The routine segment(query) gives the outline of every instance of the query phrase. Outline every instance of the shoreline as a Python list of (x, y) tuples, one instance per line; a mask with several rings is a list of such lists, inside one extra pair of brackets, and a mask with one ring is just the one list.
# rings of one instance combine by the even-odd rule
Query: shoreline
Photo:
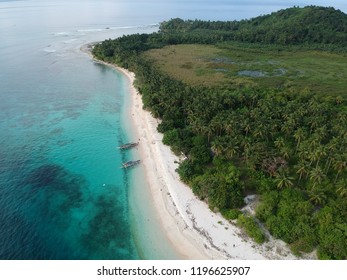
[(297, 259), (283, 241), (277, 240), (270, 237), (268, 242), (259, 245), (243, 234), (237, 226), (224, 219), (221, 214), (212, 212), (205, 203), (196, 198), (189, 187), (182, 182), (175, 170), (178, 166), (179, 158), (171, 152), (170, 148), (162, 143), (162, 135), (156, 129), (159, 121), (151, 116), (150, 112), (143, 110), (141, 95), (134, 86), (135, 74), (115, 65), (94, 59), (90, 51), (92, 44), (88, 44), (80, 49), (89, 54), (94, 61), (113, 67), (126, 76), (129, 82), (130, 104), (130, 121), (133, 126), (133, 131), (140, 142), (138, 146), (146, 178), (150, 188), (150, 194), (161, 225), (171, 242), (183, 259), (231, 259), (244, 260), (267, 259)]

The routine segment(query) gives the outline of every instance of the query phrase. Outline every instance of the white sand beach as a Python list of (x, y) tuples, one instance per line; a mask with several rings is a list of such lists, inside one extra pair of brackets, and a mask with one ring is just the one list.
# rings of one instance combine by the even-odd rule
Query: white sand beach
[[(113, 65), (97, 61), (115, 68), (126, 76), (129, 80), (129, 93), (131, 97), (131, 108), (129, 112), (136, 138), (140, 140), (139, 150), (142, 162), (150, 188), (152, 200), (159, 217), (162, 226), (168, 237), (182, 258), (189, 259), (232, 259), (245, 260), (268, 259), (298, 259), (291, 252), (286, 244), (269, 236), (269, 242), (259, 245), (246, 236), (236, 225), (223, 218), (220, 213), (215, 213), (211, 211), (206, 203), (196, 198), (191, 189), (180, 180), (178, 175), (175, 171), (178, 166), (179, 158), (171, 152), (170, 148), (162, 143), (162, 134), (156, 130), (159, 120), (153, 118), (148, 111), (143, 110), (143, 106), (141, 96), (133, 85), (135, 80), (135, 75), (127, 70)], [(247, 205), (245, 209), (252, 211), (251, 205)], [(83, 51), (88, 52), (88, 47), (82, 47)]]

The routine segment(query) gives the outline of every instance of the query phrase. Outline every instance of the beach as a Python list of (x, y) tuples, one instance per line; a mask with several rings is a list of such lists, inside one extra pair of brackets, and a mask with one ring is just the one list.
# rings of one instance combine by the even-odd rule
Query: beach
[[(147, 182), (150, 187), (150, 195), (161, 224), (167, 236), (183, 259), (236, 259), (240, 260), (275, 259), (298, 259), (290, 251), (289, 247), (283, 242), (268, 236), (269, 240), (260, 246), (244, 234), (234, 223), (223, 218), (220, 213), (214, 213), (209, 209), (207, 204), (196, 197), (188, 186), (183, 183), (176, 172), (180, 158), (173, 153), (170, 148), (162, 143), (162, 134), (156, 130), (160, 120), (153, 118), (149, 111), (144, 110), (141, 95), (134, 86), (135, 74), (125, 69), (100, 61), (96, 61), (115, 68), (126, 76), (129, 82), (130, 106), (129, 115), (135, 136), (140, 142), (138, 147)], [(252, 211), (251, 205), (247, 205), (244, 211)], [(88, 48), (82, 48), (83, 51), (88, 51)]]

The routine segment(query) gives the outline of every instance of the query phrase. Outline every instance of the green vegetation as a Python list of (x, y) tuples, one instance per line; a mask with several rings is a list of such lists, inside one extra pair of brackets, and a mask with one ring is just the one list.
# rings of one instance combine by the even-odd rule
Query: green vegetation
[[(158, 130), (164, 134), (164, 143), (171, 146), (173, 152), (185, 154), (187, 158), (181, 162), (177, 170), (182, 180), (188, 184), (199, 198), (206, 201), (212, 210), (219, 211), (228, 219), (238, 218), (238, 224), (259, 243), (264, 241), (264, 235), (255, 220), (236, 211), (244, 205), (243, 198), (249, 194), (259, 194), (260, 202), (256, 210), (256, 217), (269, 231), (272, 235), (289, 243), (293, 251), (298, 254), (316, 249), (321, 259), (347, 259), (347, 110), (345, 85), (346, 65), (346, 15), (331, 8), (307, 7), (302, 9), (294, 8), (246, 21), (236, 22), (214, 22), (171, 20), (162, 24), (159, 32), (152, 34), (138, 34), (105, 41), (94, 48), (93, 53), (97, 58), (123, 66), (136, 73), (136, 83), (142, 95), (144, 107), (161, 120)], [(236, 76), (235, 72), (244, 71), (267, 71), (271, 76), (258, 77)], [(288, 72), (276, 76), (274, 70), (282, 68)], [(314, 26), (302, 24), (309, 15)], [(212, 72), (218, 66), (231, 72)], [(252, 24), (257, 27), (244, 34), (246, 27)], [(307, 26), (313, 27), (309, 32), (304, 31)], [(277, 29), (276, 35), (269, 34)], [(248, 42), (258, 42), (254, 46)], [(278, 65), (269, 63), (274, 60)], [(273, 42), (268, 40), (274, 36)]]
[(236, 209), (223, 209), (222, 208), (221, 213), (225, 219), (230, 220), (235, 220), (243, 213), (240, 210)]
[(280, 51), (252, 45), (228, 42), (216, 46), (206, 45), (170, 45), (160, 49), (152, 49), (145, 54), (153, 63), (170, 76), (176, 79), (192, 85), (245, 87), (274, 88), (288, 89), (295, 92), (301, 89), (306, 89), (316, 93), (324, 95), (328, 93), (335, 96), (346, 95), (347, 63), (347, 53), (332, 53), (321, 51), (294, 49), (282, 50)]
[[(292, 44), (332, 44), (340, 46), (345, 46), (347, 42), (347, 20), (346, 15), (342, 12), (333, 8), (327, 8), (315, 6), (311, 6), (303, 8), (295, 7), (275, 12), (269, 15), (264, 15), (248, 20), (223, 22), (219, 21), (216, 22), (196, 20), (190, 20), (184, 21), (180, 19), (176, 19), (166, 22), (161, 25), (161, 30), (165, 32), (170, 32), (174, 34), (178, 32), (189, 33), (191, 37), (195, 39), (195, 35), (202, 37), (205, 41), (211, 43), (210, 39), (222, 41), (231, 40), (243, 42), (285, 45)], [(189, 36), (181, 36), (180, 40), (176, 40), (181, 43)]]
[(253, 238), (256, 242), (260, 244), (266, 241), (266, 237), (253, 217), (241, 214), (238, 218), (238, 225), (245, 230), (248, 235)]

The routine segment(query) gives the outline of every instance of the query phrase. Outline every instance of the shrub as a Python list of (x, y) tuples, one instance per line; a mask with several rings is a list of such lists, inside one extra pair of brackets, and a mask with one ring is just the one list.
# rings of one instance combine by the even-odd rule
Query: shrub
[(222, 215), (225, 219), (230, 220), (234, 220), (238, 218), (242, 213), (240, 210), (236, 209), (222, 209), (221, 212)]
[(253, 217), (242, 214), (243, 215), (239, 215), (237, 223), (238, 223), (238, 225), (244, 229), (246, 233), (258, 243), (261, 244), (266, 241), (266, 237), (265, 235), (258, 225)]

